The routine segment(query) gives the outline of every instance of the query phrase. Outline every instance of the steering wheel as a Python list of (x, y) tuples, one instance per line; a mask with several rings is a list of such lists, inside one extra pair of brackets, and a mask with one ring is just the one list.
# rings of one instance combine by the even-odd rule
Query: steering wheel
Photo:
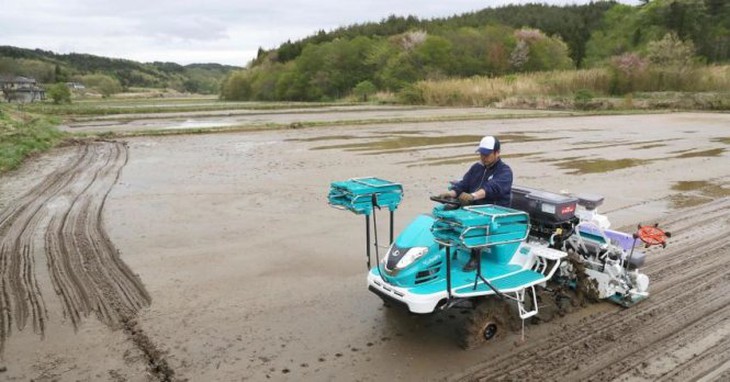
[(461, 207), (462, 205), (458, 198), (445, 198), (437, 196), (430, 196), (429, 199), (436, 202), (444, 204), (446, 209), (456, 209)]
[(643, 226), (638, 224), (638, 231), (634, 235), (647, 245), (645, 247), (649, 247), (653, 245), (661, 245), (666, 248), (666, 242), (667, 238), (671, 237), (671, 233), (663, 231), (662, 229), (658, 228), (658, 223), (652, 226), (648, 225)]

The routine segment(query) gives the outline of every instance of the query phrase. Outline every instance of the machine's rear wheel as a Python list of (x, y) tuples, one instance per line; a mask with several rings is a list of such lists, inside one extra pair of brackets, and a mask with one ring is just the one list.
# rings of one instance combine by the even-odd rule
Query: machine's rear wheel
[(577, 301), (579, 305), (584, 306), (588, 303), (599, 302), (599, 294), (596, 280), (590, 278), (586, 273), (583, 259), (574, 251), (569, 249), (567, 252), (568, 253), (567, 260), (572, 266), (574, 270), (576, 279), (575, 278), (576, 285), (575, 285)]
[(509, 318), (508, 306), (503, 302), (495, 298), (489, 298), (479, 302), (475, 308), (459, 330), (459, 343), (462, 348), (467, 349), (472, 349), (481, 345), (498, 337), (502, 330), (506, 329), (505, 323)]

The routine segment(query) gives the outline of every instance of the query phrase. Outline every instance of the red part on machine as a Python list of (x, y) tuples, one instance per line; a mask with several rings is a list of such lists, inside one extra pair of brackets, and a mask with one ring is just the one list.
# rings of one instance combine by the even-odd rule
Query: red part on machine
[(639, 239), (647, 245), (647, 247), (654, 245), (659, 245), (666, 246), (666, 239), (670, 236), (668, 232), (666, 232), (661, 229), (656, 226), (658, 225), (650, 226), (649, 225), (643, 226), (639, 225), (636, 235)]

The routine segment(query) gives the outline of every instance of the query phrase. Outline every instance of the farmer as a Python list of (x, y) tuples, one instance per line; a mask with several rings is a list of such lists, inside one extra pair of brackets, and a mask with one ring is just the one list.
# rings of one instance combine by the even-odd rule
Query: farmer
[[(494, 136), (485, 136), (481, 140), (476, 151), (480, 156), (480, 161), (472, 165), (460, 181), (453, 183), (451, 190), (440, 195), (440, 197), (458, 198), (462, 205), (481, 204), (494, 204), (509, 207), (511, 203), (511, 192), (513, 177), (511, 168), (500, 159), (500, 141)], [(470, 261), (464, 266), (464, 271), (470, 271), (476, 269), (478, 250), (472, 250)]]

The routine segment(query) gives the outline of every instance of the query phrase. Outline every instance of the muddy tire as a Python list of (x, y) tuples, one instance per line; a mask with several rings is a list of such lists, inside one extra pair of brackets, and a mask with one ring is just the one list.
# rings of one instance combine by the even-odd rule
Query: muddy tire
[(576, 296), (580, 306), (585, 306), (590, 303), (595, 303), (600, 301), (597, 283), (596, 281), (588, 277), (585, 271), (585, 266), (583, 260), (575, 251), (569, 250), (567, 259), (572, 265), (576, 275)]
[(493, 341), (509, 329), (506, 324), (510, 317), (507, 304), (495, 298), (488, 298), (477, 303), (476, 307), (462, 325), (459, 329), (459, 345), (466, 350), (473, 349), (487, 342)]

